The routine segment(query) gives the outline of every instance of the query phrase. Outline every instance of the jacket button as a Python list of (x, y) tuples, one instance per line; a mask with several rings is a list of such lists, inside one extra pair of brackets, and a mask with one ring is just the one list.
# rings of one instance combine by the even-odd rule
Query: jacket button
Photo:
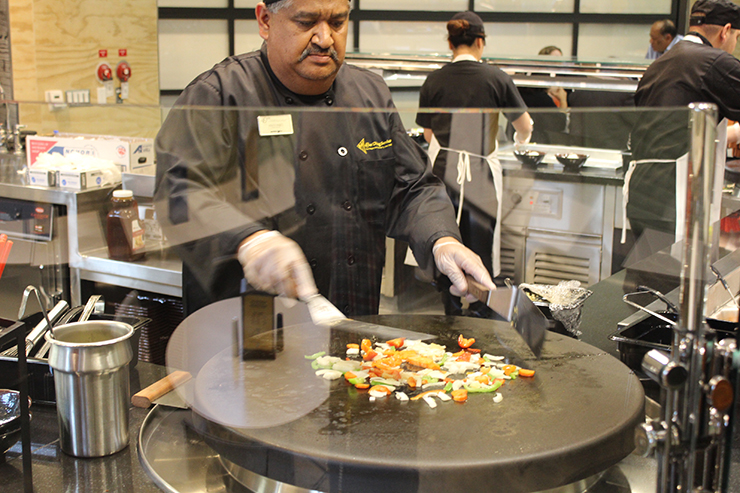
[(346, 147), (339, 147), (337, 150), (338, 155), (342, 157), (346, 156), (348, 153), (348, 151)]
[(313, 215), (315, 213), (316, 209), (315, 205), (313, 204), (309, 204), (306, 209), (306, 211), (309, 215)]
[(285, 100), (286, 104), (294, 104), (294, 102), (293, 98), (289, 97), (286, 97)]
[(352, 204), (348, 201), (344, 201), (342, 204), (343, 209), (346, 211), (350, 211), (352, 208)]
[(349, 255), (347, 258), (347, 264), (350, 265), (350, 266), (355, 264), (355, 258), (353, 255)]
[(332, 97), (327, 96), (326, 99), (326, 104), (329, 106), (333, 105), (334, 101)]
[(315, 269), (318, 265), (318, 263), (316, 259), (312, 258), (311, 260), (310, 258), (309, 264), (312, 269)]
[(302, 161), (306, 161), (308, 157), (308, 153), (304, 150), (299, 153), (299, 159)]

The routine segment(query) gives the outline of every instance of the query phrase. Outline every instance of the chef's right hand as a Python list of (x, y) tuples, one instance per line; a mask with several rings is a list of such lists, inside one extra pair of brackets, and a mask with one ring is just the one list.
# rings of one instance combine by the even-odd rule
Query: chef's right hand
[(293, 298), (306, 299), (318, 293), (310, 268), (303, 252), (297, 243), (276, 231), (260, 231), (251, 235), (242, 242), (239, 248), (237, 256), (243, 268), (245, 277), (252, 286), (260, 290)]

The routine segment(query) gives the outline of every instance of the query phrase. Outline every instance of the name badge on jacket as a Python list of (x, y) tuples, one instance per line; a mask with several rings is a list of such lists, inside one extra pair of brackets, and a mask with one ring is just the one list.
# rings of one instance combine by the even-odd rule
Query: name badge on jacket
[(265, 115), (257, 117), (259, 134), (261, 136), (290, 135), (294, 133), (292, 122), (292, 117), (289, 113), (285, 115)]

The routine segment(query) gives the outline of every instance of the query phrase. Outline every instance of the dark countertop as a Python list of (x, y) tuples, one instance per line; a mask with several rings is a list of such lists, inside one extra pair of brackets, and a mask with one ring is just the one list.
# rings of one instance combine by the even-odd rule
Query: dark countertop
[[(34, 491), (47, 493), (58, 492), (114, 492), (137, 493), (157, 493), (161, 492), (140, 465), (137, 448), (139, 429), (149, 410), (131, 406), (129, 416), (130, 437), (128, 446), (123, 450), (108, 457), (88, 459), (78, 459), (65, 454), (60, 450), (56, 408), (48, 405), (33, 405), (31, 409), (32, 464)], [(23, 493), (23, 472), (20, 441), (6, 455), (6, 462), (0, 465), (0, 473), (1, 491), (9, 493)], [(131, 392), (134, 393), (166, 375), (164, 367), (140, 361), (131, 372)]]

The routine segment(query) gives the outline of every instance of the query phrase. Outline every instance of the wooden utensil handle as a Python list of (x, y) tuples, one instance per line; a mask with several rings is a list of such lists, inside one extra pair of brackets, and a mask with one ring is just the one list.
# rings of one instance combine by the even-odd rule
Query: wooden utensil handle
[(171, 391), (175, 388), (191, 379), (191, 373), (184, 371), (175, 371), (135, 394), (132, 398), (132, 404), (137, 407), (143, 408), (147, 408), (151, 405), (153, 401)]
[(466, 274), (466, 280), (468, 284), (468, 293), (474, 296), (479, 300), (485, 303), (487, 303), (490, 290), (470, 276)]

